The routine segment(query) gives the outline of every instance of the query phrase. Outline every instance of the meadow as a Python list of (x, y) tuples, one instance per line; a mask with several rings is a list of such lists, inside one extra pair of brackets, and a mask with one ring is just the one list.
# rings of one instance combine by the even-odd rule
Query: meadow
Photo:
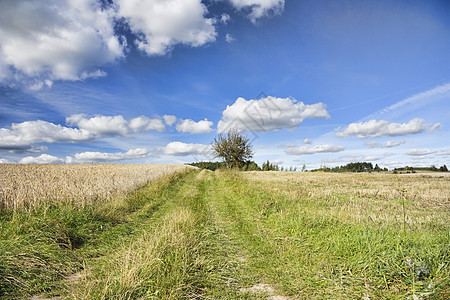
[[(93, 299), (444, 299), (450, 298), (450, 193), (450, 176), (443, 174), (436, 176), (425, 174), (290, 172), (243, 172), (220, 170), (214, 172), (179, 166), (157, 177), (126, 185), (117, 193), (103, 193), (97, 197), (83, 196), (69, 201), (64, 198), (28, 198), (24, 196), (16, 203), (30, 203), (34, 205), (3, 205), (0, 216), (0, 299), (24, 298)], [(47, 184), (51, 185), (53, 177), (47, 173)], [(8, 189), (3, 178), (2, 189)], [(119, 191), (116, 180), (113, 187)]]

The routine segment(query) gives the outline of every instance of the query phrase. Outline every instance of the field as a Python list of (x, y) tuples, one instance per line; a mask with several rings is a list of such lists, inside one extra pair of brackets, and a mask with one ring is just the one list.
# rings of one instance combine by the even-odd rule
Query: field
[(77, 205), (83, 205), (100, 200), (110, 200), (122, 197), (127, 193), (140, 187), (149, 182), (176, 171), (185, 169), (186, 166), (171, 164), (160, 165), (140, 164), (62, 165), (11, 165), (0, 165), (0, 209), (11, 209), (16, 210), (31, 209), (54, 203), (59, 204), (73, 202)]
[[(168, 170), (157, 180), (151, 177), (138, 183), (128, 184), (126, 179), (109, 186), (118, 193), (99, 192), (97, 197), (57, 198), (55, 192), (47, 198), (22, 196), (15, 202), (32, 204), (11, 205), (9, 198), (5, 198), (1, 214), (0, 275), (0, 297), (6, 299), (16, 298), (123, 299), (373, 299), (450, 299), (450, 175), (431, 176), (427, 174), (325, 173), (203, 171), (181, 167)], [(27, 195), (33, 195), (29, 187), (38, 185), (30, 174)], [(50, 187), (57, 175), (45, 174)], [(9, 189), (2, 172), (2, 187), (4, 191)], [(73, 186), (68, 182), (54, 191)], [(95, 175), (95, 166), (75, 166), (80, 168), (89, 167)], [(110, 177), (105, 170), (100, 177)], [(65, 166), (67, 172), (74, 166)], [(73, 180), (83, 180), (74, 175)], [(123, 170), (114, 170), (118, 175)]]

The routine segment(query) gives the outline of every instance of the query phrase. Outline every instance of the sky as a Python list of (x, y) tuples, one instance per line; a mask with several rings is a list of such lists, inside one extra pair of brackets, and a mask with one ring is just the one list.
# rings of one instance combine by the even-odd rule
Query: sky
[(0, 0), (0, 163), (181, 163), (216, 160), (210, 146), (215, 136), (236, 128), (247, 136), (253, 145), (254, 159), (258, 164), (268, 160), (281, 166), (314, 169), (323, 166), (331, 167), (364, 160), (391, 169), (404, 166), (439, 166), (450, 163), (450, 2), (445, 0), (334, 1), (252, 0)]

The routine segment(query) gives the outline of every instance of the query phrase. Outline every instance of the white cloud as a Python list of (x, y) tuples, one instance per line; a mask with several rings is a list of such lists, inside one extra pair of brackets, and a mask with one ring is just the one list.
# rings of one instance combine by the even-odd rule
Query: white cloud
[(306, 138), (303, 140), (304, 145), (305, 144), (312, 144), (312, 141), (310, 139)]
[(197, 144), (181, 143), (183, 142), (174, 141), (176, 142), (171, 142), (166, 146), (162, 149), (163, 153), (167, 155), (181, 156), (198, 155), (209, 156), (211, 153), (211, 145)]
[(104, 116), (100, 115), (90, 118), (82, 114), (77, 114), (66, 118), (67, 125), (79, 127), (77, 128), (66, 127), (61, 125), (39, 120), (35, 121), (28, 121), (21, 123), (12, 123), (11, 129), (5, 128), (0, 128), (0, 150), (21, 151), (42, 151), (44, 148), (33, 146), (33, 144), (44, 143), (71, 142), (83, 142), (106, 136), (114, 136), (116, 135), (129, 137), (131, 133), (153, 130), (161, 132), (165, 130), (165, 126), (162, 120), (158, 118), (152, 119), (142, 116), (127, 121), (121, 115), (115, 116)]
[(98, 136), (115, 136), (113, 135), (127, 136), (132, 132), (139, 132), (153, 130), (160, 132), (164, 131), (165, 127), (161, 119), (151, 119), (145, 116), (141, 116), (131, 119), (129, 122), (120, 115), (114, 116), (108, 116), (98, 115), (94, 117), (88, 118), (83, 114), (77, 114), (66, 118), (67, 124), (86, 130)]
[(227, 24), (231, 19), (230, 15), (229, 15), (225, 13), (223, 15), (222, 13), (220, 20), (223, 24)]
[(385, 143), (384, 144), (373, 141), (364, 143), (370, 148), (389, 148), (399, 146), (407, 142), (403, 140), (404, 141), (388, 141)]
[(222, 118), (218, 124), (218, 133), (226, 132), (231, 128), (235, 128), (239, 130), (245, 130), (261, 132), (274, 131), (280, 130), (284, 128), (293, 128), (298, 126), (307, 118), (330, 118), (323, 103), (319, 103), (308, 105), (291, 98), (279, 98), (268, 96), (257, 100), (246, 100), (240, 97), (230, 106), (225, 109), (222, 114)]
[(303, 146), (296, 148), (290, 148), (286, 150), (285, 151), (286, 154), (291, 155), (300, 155), (311, 154), (329, 152), (339, 152), (344, 150), (346, 149), (342, 146), (326, 144), (322, 145), (310, 146)]
[(115, 116), (104, 116), (100, 115), (90, 118), (86, 118), (86, 116), (82, 114), (77, 114), (66, 118), (66, 123), (72, 126), (76, 126), (81, 129), (86, 130), (97, 135), (103, 136), (104, 135), (120, 135), (124, 136), (128, 134), (129, 130), (127, 122), (121, 115)]
[(439, 123), (433, 124), (424, 123), (423, 119), (416, 118), (406, 123), (391, 123), (387, 121), (383, 120), (378, 121), (376, 120), (371, 120), (366, 122), (352, 123), (347, 126), (344, 130), (340, 132), (336, 132), (336, 136), (340, 137), (344, 137), (348, 136), (355, 135), (359, 138), (375, 137), (390, 136), (398, 136), (410, 134), (415, 134), (423, 132), (428, 129), (429, 130), (433, 130), (441, 125)]
[(177, 117), (173, 115), (165, 115), (163, 116), (164, 122), (168, 125), (166, 126), (171, 126), (177, 121)]
[(260, 18), (265, 16), (281, 14), (284, 8), (284, 0), (230, 0), (231, 4), (237, 9), (241, 11), (248, 12), (248, 18), (254, 23)]
[(120, 17), (124, 17), (128, 23), (131, 29), (138, 37), (135, 42), (138, 48), (149, 55), (162, 55), (167, 53), (174, 45), (179, 43), (196, 47), (215, 40), (217, 34), (214, 25), (214, 20), (203, 16), (207, 13), (207, 7), (198, 0), (116, 0), (119, 7), (118, 13)]
[(67, 163), (94, 163), (109, 162), (127, 160), (146, 158), (152, 155), (147, 149), (143, 148), (138, 148), (132, 149), (126, 152), (107, 153), (99, 152), (87, 152), (77, 153), (72, 157), (67, 157), (66, 160)]
[(165, 125), (164, 125), (162, 120), (157, 118), (151, 119), (145, 116), (141, 116), (130, 120), (129, 125), (129, 127), (132, 131), (137, 132), (145, 131), (154, 130), (161, 132), (165, 131)]
[(232, 42), (236, 41), (236, 39), (232, 37), (228, 32), (225, 37), (225, 41), (228, 43), (232, 43)]
[(21, 159), (19, 161), (20, 164), (59, 164), (64, 163), (64, 160), (55, 156), (50, 155), (46, 154), (43, 154), (37, 157), (28, 156)]
[(114, 33), (113, 22), (115, 13), (112, 8), (102, 7), (99, 1), (93, 0), (64, 1), (60, 0), (49, 0), (43, 1), (24, 0), (20, 1), (0, 1), (0, 71), (0, 82), (13, 82), (18, 80), (34, 89), (42, 88), (43, 84), (49, 85), (53, 80), (78, 80), (106, 75), (98, 67), (115, 61), (124, 55), (124, 47), (120, 41), (122, 37), (117, 37)]
[(12, 150), (29, 148), (33, 144), (45, 142), (47, 143), (64, 142), (81, 142), (90, 140), (94, 138), (92, 133), (84, 129), (69, 128), (44, 121), (39, 120), (35, 121), (29, 121), (21, 123), (13, 123), (10, 129), (0, 128), (0, 149)]
[(414, 156), (423, 156), (433, 154), (437, 152), (438, 151), (434, 150), (425, 148), (423, 149), (412, 149), (406, 152), (408, 153), (405, 154), (409, 155)]
[(8, 160), (8, 159), (0, 158), (0, 164), (9, 164), (14, 163)]
[(178, 124), (176, 125), (176, 129), (178, 132), (187, 133), (192, 133), (196, 134), (205, 133), (211, 132), (212, 130), (211, 126), (213, 125), (213, 122), (209, 121), (205, 118), (205, 119), (198, 122), (196, 122), (190, 119), (180, 120)]

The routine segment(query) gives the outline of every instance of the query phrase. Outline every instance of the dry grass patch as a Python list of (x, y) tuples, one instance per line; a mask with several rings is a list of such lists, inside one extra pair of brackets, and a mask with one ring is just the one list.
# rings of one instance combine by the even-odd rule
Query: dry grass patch
[(308, 205), (308, 201), (314, 201), (312, 213), (325, 216), (332, 216), (344, 221), (363, 223), (369, 222), (381, 225), (395, 225), (404, 223), (417, 228), (423, 226), (436, 226), (443, 227), (447, 226), (447, 222), (450, 211), (450, 176), (429, 176), (417, 175), (413, 176), (378, 173), (340, 173), (306, 172), (302, 173), (294, 172), (246, 172), (244, 176), (262, 189), (286, 196), (289, 201), (298, 204), (298, 209), (302, 210)]

